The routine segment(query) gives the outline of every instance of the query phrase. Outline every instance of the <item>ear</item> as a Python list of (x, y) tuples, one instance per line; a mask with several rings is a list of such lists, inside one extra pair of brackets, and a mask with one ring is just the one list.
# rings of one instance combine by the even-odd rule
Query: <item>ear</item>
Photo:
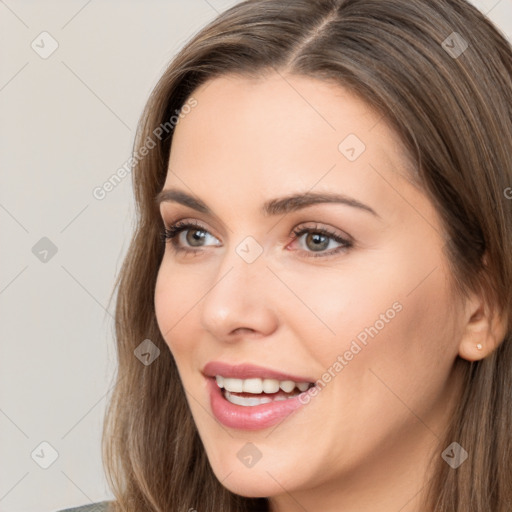
[(463, 334), (460, 341), (459, 348), (459, 356), (464, 359), (471, 361), (475, 361), (483, 359), (495, 350), (501, 343), (504, 339), (507, 333), (508, 323), (507, 315), (503, 312), (499, 312), (497, 307), (493, 304), (489, 304), (482, 294), (473, 294), (466, 302), (464, 315), (465, 323)]

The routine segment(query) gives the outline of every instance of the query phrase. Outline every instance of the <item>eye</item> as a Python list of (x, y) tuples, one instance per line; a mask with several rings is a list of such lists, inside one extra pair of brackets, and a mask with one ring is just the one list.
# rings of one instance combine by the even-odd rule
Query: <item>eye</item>
[[(304, 243), (300, 252), (305, 254), (306, 257), (328, 257), (343, 251), (347, 250), (353, 246), (353, 242), (350, 237), (344, 238), (339, 234), (328, 229), (317, 226), (312, 227), (306, 227), (298, 228), (293, 231), (294, 236), (293, 241), (300, 240), (306, 235), (303, 241)], [(219, 242), (211, 233), (198, 223), (191, 221), (178, 221), (162, 231), (161, 236), (162, 242), (171, 241), (170, 247), (176, 252), (198, 254), (200, 248), (209, 246), (205, 242), (209, 237)], [(326, 251), (333, 243), (339, 245)], [(220, 245), (220, 242), (209, 245)]]
[[(295, 240), (299, 240), (305, 235), (306, 235), (303, 239), (305, 250), (300, 252), (305, 252), (306, 257), (327, 257), (349, 249), (353, 246), (353, 241), (348, 238), (344, 238), (339, 234), (328, 229), (317, 226), (313, 227), (309, 227), (297, 228), (293, 233), (295, 237)], [(332, 242), (339, 244), (338, 246), (329, 251), (325, 251), (332, 245)]]
[(203, 242), (210, 237), (216, 240), (218, 240), (199, 224), (191, 221), (179, 221), (167, 228), (165, 228), (161, 234), (161, 238), (164, 243), (170, 240), (172, 249), (177, 252), (197, 253), (196, 250), (188, 248), (187, 246), (199, 248), (206, 246)]

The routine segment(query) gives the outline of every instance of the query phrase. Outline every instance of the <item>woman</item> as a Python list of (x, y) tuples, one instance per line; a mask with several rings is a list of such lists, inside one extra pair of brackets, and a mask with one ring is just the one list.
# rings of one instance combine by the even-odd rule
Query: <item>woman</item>
[(252, 0), (240, 3), (219, 16), (185, 46), (156, 86), (140, 124), (134, 155), (133, 181), (138, 209), (138, 225), (119, 279), (116, 318), (119, 372), (104, 431), (104, 460), (116, 501), (110, 504), (111, 511), (302, 511), (503, 512), (512, 510), (512, 341), (511, 337), (512, 223), (512, 51), (504, 36), (478, 11), (463, 0), (335, 0), (305, 1)]

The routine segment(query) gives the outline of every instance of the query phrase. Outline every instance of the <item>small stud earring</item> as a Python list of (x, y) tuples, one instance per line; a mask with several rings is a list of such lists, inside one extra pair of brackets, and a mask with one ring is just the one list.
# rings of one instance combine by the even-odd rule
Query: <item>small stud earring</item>
[(483, 347), (481, 343), (478, 343), (476, 346), (476, 347), (478, 350), (482, 350)]

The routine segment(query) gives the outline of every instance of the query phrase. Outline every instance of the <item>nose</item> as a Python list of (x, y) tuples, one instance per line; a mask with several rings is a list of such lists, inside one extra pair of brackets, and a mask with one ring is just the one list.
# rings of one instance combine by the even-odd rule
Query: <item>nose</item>
[(238, 340), (241, 336), (262, 337), (272, 334), (276, 329), (278, 325), (276, 302), (276, 280), (271, 271), (267, 268), (263, 253), (255, 261), (248, 263), (233, 249), (229, 249), (225, 254), (221, 263), (212, 278), (200, 309), (202, 327), (217, 339), (227, 342)]

